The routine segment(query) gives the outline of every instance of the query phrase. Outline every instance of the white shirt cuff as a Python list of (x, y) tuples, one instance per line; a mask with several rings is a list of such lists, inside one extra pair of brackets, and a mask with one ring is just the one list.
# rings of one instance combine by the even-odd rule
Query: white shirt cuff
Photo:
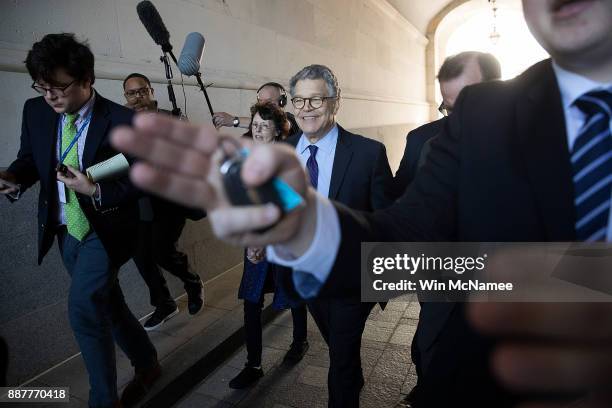
[(338, 215), (331, 201), (317, 193), (316, 197), (317, 213), (317, 223), (314, 238), (309, 248), (301, 257), (297, 258), (288, 251), (282, 244), (276, 245), (268, 245), (267, 250), (267, 257), (270, 262), (294, 269), (293, 279), (297, 292), (305, 299), (315, 297), (327, 279), (333, 267), (340, 244), (341, 236), (340, 225)]

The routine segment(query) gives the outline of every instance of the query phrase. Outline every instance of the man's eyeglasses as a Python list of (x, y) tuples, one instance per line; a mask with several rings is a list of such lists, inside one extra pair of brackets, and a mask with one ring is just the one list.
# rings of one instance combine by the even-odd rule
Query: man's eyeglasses
[(291, 101), (295, 109), (303, 109), (308, 101), (309, 105), (314, 109), (320, 108), (325, 100), (330, 99), (337, 99), (337, 96), (327, 96), (323, 97), (317, 96), (315, 97), (307, 98), (295, 97), (291, 99)]
[(449, 116), (452, 111), (453, 110), (445, 106), (444, 102), (442, 102), (438, 108), (438, 110), (441, 114), (445, 116)]
[(125, 97), (129, 99), (133, 99), (139, 96), (143, 97), (149, 95), (150, 91), (150, 87), (142, 87), (142, 88), (131, 90), (125, 92)]
[(45, 96), (48, 91), (51, 95), (60, 96), (66, 96), (66, 90), (73, 84), (78, 80), (76, 79), (64, 86), (54, 87), (45, 87), (38, 85), (35, 81), (31, 86), (31, 88), (41, 95)]

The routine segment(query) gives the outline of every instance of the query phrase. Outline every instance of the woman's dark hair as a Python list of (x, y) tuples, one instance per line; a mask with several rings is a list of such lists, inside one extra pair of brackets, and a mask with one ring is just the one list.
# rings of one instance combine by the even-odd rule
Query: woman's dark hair
[(278, 133), (274, 138), (274, 141), (283, 141), (289, 134), (290, 126), (285, 113), (280, 107), (271, 102), (259, 102), (251, 106), (250, 110), (251, 114), (251, 118), (248, 131), (242, 136), (252, 138), (252, 124), (254, 116), (258, 113), (263, 120), (272, 120)]
[(42, 80), (53, 85), (53, 78), (57, 69), (64, 69), (67, 74), (79, 81), (90, 80), (92, 85), (95, 81), (94, 68), (94, 58), (93, 54), (86, 43), (81, 43), (76, 40), (74, 34), (70, 33), (63, 33), (59, 34), (47, 34), (41, 41), (34, 43), (32, 48), (28, 53), (25, 62), (27, 70), (34, 81)]

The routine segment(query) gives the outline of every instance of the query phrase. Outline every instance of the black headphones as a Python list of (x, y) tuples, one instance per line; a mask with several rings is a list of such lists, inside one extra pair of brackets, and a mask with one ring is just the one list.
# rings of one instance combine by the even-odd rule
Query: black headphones
[(281, 93), (281, 95), (278, 101), (278, 103), (281, 108), (286, 106), (287, 102), (287, 94), (285, 88), (280, 84), (276, 82), (268, 82), (259, 87), (257, 91), (257, 96), (261, 90), (262, 89), (267, 86), (273, 86), (277, 88), (278, 88)]

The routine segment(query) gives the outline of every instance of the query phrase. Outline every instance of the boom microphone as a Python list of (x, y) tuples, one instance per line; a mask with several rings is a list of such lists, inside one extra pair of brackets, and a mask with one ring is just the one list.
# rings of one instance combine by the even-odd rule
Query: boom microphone
[(200, 63), (203, 53), (205, 45), (205, 39), (199, 32), (192, 32), (187, 35), (178, 63), (179, 70), (183, 75), (192, 76), (198, 74), (200, 70)]
[(197, 82), (204, 95), (212, 118), (214, 112), (206, 90), (206, 86), (202, 82), (200, 70), (200, 63), (205, 45), (205, 39), (199, 32), (190, 32), (187, 36), (177, 64), (180, 72), (184, 75), (189, 76), (195, 76)]
[(137, 4), (137, 12), (140, 19), (145, 28), (156, 44), (161, 45), (163, 52), (171, 52), (172, 48), (169, 41), (170, 35), (157, 10), (151, 1), (145, 0)]

